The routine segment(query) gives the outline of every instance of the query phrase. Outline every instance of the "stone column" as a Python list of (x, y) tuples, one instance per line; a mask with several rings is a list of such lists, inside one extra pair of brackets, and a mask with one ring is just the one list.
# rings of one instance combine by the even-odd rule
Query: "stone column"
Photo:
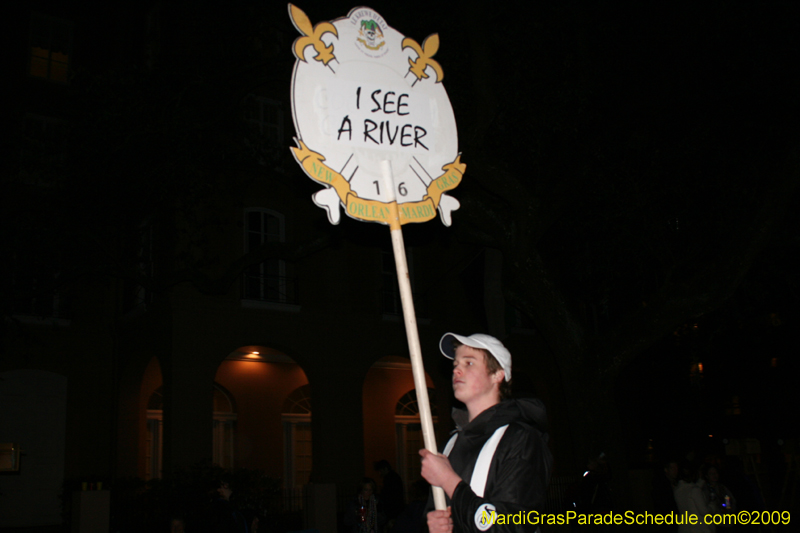
[(191, 347), (185, 346), (178, 349), (174, 349), (162, 369), (164, 380), (164, 403), (163, 466), (165, 473), (178, 468), (191, 466), (199, 462), (211, 460), (213, 451), (213, 423), (212, 419), (213, 401), (213, 385), (214, 369), (210, 369)]

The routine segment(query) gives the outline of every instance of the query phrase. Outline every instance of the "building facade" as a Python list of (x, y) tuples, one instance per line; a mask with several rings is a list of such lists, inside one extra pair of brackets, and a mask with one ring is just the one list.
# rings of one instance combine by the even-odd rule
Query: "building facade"
[[(315, 188), (289, 155), (292, 131), (287, 98), (290, 66), (288, 18), (240, 39), (248, 60), (234, 65), (246, 74), (205, 72), (225, 62), (204, 54), (237, 30), (213, 32), (214, 13), (188, 11), (153, 2), (124, 11), (52, 4), (14, 12), (17, 53), (9, 59), (17, 105), (6, 128), (15, 132), (15, 164), (7, 166), (3, 232), (8, 245), (0, 387), (0, 442), (18, 443), (22, 451), (19, 471), (0, 477), (0, 526), (60, 524), (64, 511), (60, 495), (70, 483), (113, 483), (128, 478), (152, 479), (199, 463), (258, 470), (280, 481), (287, 495), (311, 481), (335, 484), (340, 495), (351, 495), (362, 476), (375, 476), (372, 463), (386, 458), (409, 484), (419, 477), (420, 428), (388, 228), (347, 220), (333, 228), (309, 197)], [(405, 230), (420, 335), (439, 442), (452, 430), (449, 363), (439, 355), (438, 340), (445, 331), (488, 331), (504, 338), (514, 353), (532, 352), (540, 340), (505, 303), (498, 289), (502, 263), (493, 251), (459, 243), (437, 220)], [(535, 370), (543, 361), (522, 357), (514, 376), (548, 400), (548, 384)], [(170, 76), (174, 66), (186, 67), (185, 75)]]

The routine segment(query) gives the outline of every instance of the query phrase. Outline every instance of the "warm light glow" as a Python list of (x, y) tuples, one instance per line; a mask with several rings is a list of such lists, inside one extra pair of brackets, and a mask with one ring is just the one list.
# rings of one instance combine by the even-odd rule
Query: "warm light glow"
[(711, 434), (708, 435), (709, 438), (713, 438), (713, 435)]
[(254, 355), (259, 355), (260, 352), (256, 351), (252, 351), (254, 352), (250, 352)]
[(69, 56), (62, 52), (52, 52), (48, 49), (37, 47), (31, 47), (31, 54), (30, 75), (43, 78), (59, 81), (66, 82), (68, 77), (68, 72)]
[(703, 373), (703, 365), (702, 363), (698, 363), (698, 369), (701, 374)]
[(261, 359), (260, 354), (259, 356), (257, 352), (252, 352), (254, 353), (248, 354), (244, 357), (251, 359)]
[(32, 47), (31, 56), (31, 63), (30, 74), (36, 77), (47, 78), (48, 72), (49, 50), (44, 49), (37, 47)]

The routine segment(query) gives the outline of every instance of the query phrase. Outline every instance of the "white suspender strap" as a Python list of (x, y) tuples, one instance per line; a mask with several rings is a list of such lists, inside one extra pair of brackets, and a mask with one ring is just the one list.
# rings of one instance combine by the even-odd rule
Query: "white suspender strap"
[(459, 433), (454, 433), (447, 443), (443, 452), (443, 456), (444, 455), (449, 457), (450, 452), (451, 452), (456, 440), (457, 440), (458, 434)]
[(497, 429), (487, 442), (483, 446), (474, 467), (470, 484), (473, 491), (478, 497), (483, 497), (489, 469), (497, 447), (505, 432), (508, 426), (508, 424)]
[[(484, 444), (480, 452), (471, 477), (470, 485), (474, 493), (479, 497), (483, 497), (484, 492), (489, 470), (494, 453), (508, 426), (508, 424), (497, 429), (491, 437)], [(443, 454), (448, 457), (454, 446), (459, 433), (454, 433), (447, 443), (444, 449)]]

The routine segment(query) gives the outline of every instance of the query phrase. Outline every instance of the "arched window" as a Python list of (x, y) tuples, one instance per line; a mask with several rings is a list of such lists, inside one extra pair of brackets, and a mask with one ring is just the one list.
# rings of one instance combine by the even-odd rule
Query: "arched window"
[(213, 463), (223, 468), (232, 469), (234, 465), (234, 441), (235, 425), (237, 417), (235, 410), (234, 404), (229, 392), (219, 385), (215, 383), (213, 393)]
[[(246, 300), (287, 303), (296, 303), (296, 294), (294, 282), (287, 274), (287, 266), (285, 261), (281, 259), (269, 259), (248, 268), (244, 275), (243, 281), (242, 298)], [(285, 242), (285, 222), (284, 215), (276, 211), (262, 208), (250, 208), (245, 210), (245, 253), (257, 251), (265, 244)]]
[[(287, 489), (287, 496), (300, 490), (302, 486), (308, 483), (311, 472), (312, 462), (311, 408), (310, 395), (310, 385), (306, 384), (296, 389), (286, 397), (282, 411), (282, 417), (284, 428), (284, 469), (285, 489)], [(290, 508), (295, 509), (299, 503), (298, 498), (291, 498), (291, 504), (287, 498)]]
[[(399, 399), (395, 408), (395, 416), (397, 444), (397, 462), (398, 470), (403, 480), (407, 499), (412, 484), (421, 478), (420, 473), (420, 461), (419, 450), (424, 447), (416, 390), (412, 389)], [(435, 400), (435, 390), (428, 387), (428, 393), (432, 416), (434, 424), (438, 421), (438, 412)]]

